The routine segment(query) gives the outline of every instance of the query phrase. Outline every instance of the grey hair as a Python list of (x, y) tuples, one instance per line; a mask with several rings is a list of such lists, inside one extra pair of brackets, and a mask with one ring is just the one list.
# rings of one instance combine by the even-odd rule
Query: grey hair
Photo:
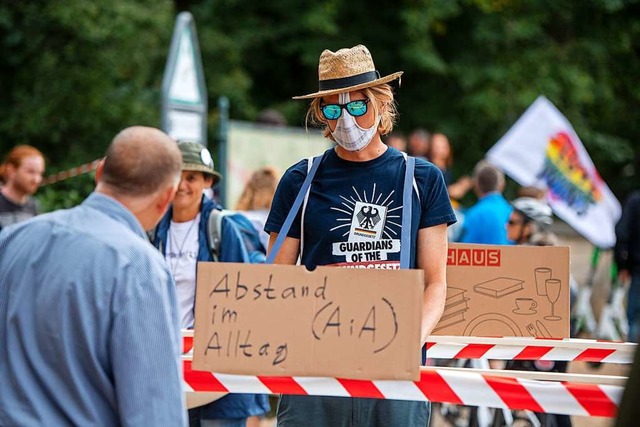
[(106, 184), (116, 193), (126, 196), (142, 197), (154, 194), (170, 185), (178, 184), (181, 175), (182, 157), (175, 141), (163, 132), (155, 128), (136, 126), (124, 129), (112, 141), (107, 151), (104, 163), (103, 172), (100, 182)]

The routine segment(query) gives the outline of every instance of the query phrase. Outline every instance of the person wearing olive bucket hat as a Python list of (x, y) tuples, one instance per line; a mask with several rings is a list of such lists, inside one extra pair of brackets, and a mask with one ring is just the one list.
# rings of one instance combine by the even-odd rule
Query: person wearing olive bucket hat
[[(325, 137), (335, 142), (335, 146), (313, 161), (303, 160), (288, 169), (279, 183), (265, 228), (270, 235), (269, 255), (275, 258), (274, 263), (294, 264), (300, 255), (302, 264), (311, 270), (320, 264), (357, 268), (419, 268), (425, 271), (421, 340), (423, 344), (442, 315), (446, 293), (447, 226), (456, 221), (441, 172), (436, 166), (422, 159), (405, 158), (403, 153), (384, 144), (380, 137), (392, 131), (397, 112), (390, 82), (400, 78), (402, 71), (382, 77), (375, 67), (371, 54), (365, 46), (359, 45), (352, 48), (322, 52), (319, 61), (319, 86), (317, 91), (293, 99), (312, 99), (306, 120), (322, 127)], [(281, 395), (277, 414), (278, 426), (427, 426), (431, 407), (423, 402), (333, 397)], [(277, 239), (297, 196), (304, 201), (284, 239)], [(315, 174), (308, 189), (300, 190), (309, 170)], [(405, 238), (400, 238), (403, 219), (407, 225)], [(405, 170), (410, 183), (405, 193)]]
[[(222, 210), (221, 206), (204, 195), (204, 190), (219, 182), (223, 178), (214, 168), (214, 162), (208, 149), (197, 142), (182, 141), (177, 144), (182, 156), (182, 175), (173, 203), (150, 236), (153, 244), (164, 255), (175, 280), (181, 327), (186, 330), (194, 327), (194, 315), (196, 280), (196, 268), (199, 261), (213, 261), (209, 243), (208, 222), (213, 209)], [(248, 418), (256, 424), (260, 421), (255, 417), (265, 415), (270, 409), (267, 396), (258, 394), (229, 394), (213, 402), (189, 410), (189, 426), (206, 427), (210, 426), (223, 427), (238, 427), (247, 425)], [(219, 262), (244, 262), (242, 236), (233, 229), (233, 225), (228, 216), (222, 218)]]

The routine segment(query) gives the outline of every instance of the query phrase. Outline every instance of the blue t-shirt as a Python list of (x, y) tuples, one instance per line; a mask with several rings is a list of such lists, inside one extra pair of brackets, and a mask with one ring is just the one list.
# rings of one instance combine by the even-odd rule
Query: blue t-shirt
[(494, 192), (486, 195), (479, 200), (473, 207), (469, 208), (465, 214), (463, 229), (460, 242), (464, 243), (495, 244), (506, 245), (511, 243), (507, 239), (506, 225), (510, 216), (512, 211), (512, 207), (500, 193)]
[[(307, 204), (301, 208), (288, 233), (289, 237), (301, 239), (302, 263), (310, 268), (320, 265), (333, 265), (360, 268), (399, 269), (403, 190), (406, 161), (401, 152), (390, 147), (376, 159), (363, 162), (348, 161), (339, 157), (333, 149), (327, 150), (322, 157), (320, 166), (312, 182)], [(441, 171), (434, 165), (421, 159), (416, 159), (414, 189), (412, 193), (411, 266), (415, 266), (415, 246), (418, 229), (456, 222)], [(287, 170), (279, 183), (265, 227), (265, 231), (279, 233), (293, 203), (307, 174), (308, 160), (302, 160)], [(300, 220), (304, 210), (304, 228), (303, 235)]]

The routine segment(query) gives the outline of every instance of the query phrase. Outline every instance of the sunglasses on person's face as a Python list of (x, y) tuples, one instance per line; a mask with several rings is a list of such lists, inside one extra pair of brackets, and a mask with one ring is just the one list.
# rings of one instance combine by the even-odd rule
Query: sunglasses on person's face
[(356, 117), (364, 116), (367, 112), (367, 106), (369, 99), (367, 98), (362, 100), (356, 100), (349, 102), (345, 104), (329, 104), (321, 105), (320, 108), (323, 115), (327, 120), (334, 120), (338, 119), (341, 115), (344, 108), (351, 116)]

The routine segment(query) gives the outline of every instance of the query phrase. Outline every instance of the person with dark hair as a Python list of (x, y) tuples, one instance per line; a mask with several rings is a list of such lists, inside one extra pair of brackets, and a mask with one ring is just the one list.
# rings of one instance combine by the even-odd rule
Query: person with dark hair
[(31, 197), (40, 186), (45, 168), (45, 162), (43, 154), (37, 148), (27, 145), (18, 145), (9, 152), (4, 163), (0, 165), (0, 207), (0, 229), (7, 226), (30, 218), (38, 214), (38, 206), (36, 200)]
[(62, 425), (183, 426), (186, 422), (180, 353), (181, 342), (174, 282), (166, 262), (148, 242), (145, 230), (155, 226), (174, 197), (179, 178), (181, 157), (174, 141), (160, 130), (138, 126), (125, 129), (114, 138), (103, 161), (97, 166), (95, 191), (78, 207), (38, 216), (0, 231), (0, 385), (0, 425)]
[(427, 155), (427, 159), (436, 165), (442, 171), (449, 195), (453, 201), (458, 201), (463, 198), (468, 191), (472, 188), (473, 184), (471, 179), (467, 176), (463, 176), (455, 182), (451, 170), (454, 161), (453, 152), (447, 136), (441, 133), (434, 133), (431, 138), (429, 148)]
[(480, 161), (474, 169), (473, 178), (474, 189), (478, 198), (478, 202), (466, 211), (462, 233), (460, 241), (464, 243), (495, 244), (508, 244), (505, 227), (512, 210), (511, 206), (502, 195), (505, 183), (504, 174), (497, 168), (485, 161)]
[(549, 205), (543, 201), (532, 197), (520, 197), (512, 202), (513, 210), (507, 223), (507, 239), (518, 245), (549, 246), (556, 246), (558, 242), (557, 236), (548, 229), (553, 222), (552, 211)]
[[(399, 78), (402, 71), (382, 77), (375, 67), (369, 50), (363, 44), (336, 52), (325, 50), (321, 53), (318, 67), (319, 91), (293, 99), (312, 99), (306, 118), (321, 126), (324, 136), (337, 144), (314, 162), (303, 160), (288, 169), (280, 181), (265, 228), (270, 234), (270, 250), (278, 264), (296, 264), (300, 255), (300, 262), (312, 271), (317, 266), (328, 265), (356, 268), (401, 268), (401, 252), (405, 253), (403, 268), (423, 269), (425, 278), (422, 304), (421, 339), (423, 344), (442, 315), (446, 294), (447, 226), (456, 221), (441, 173), (434, 165), (424, 160), (414, 158), (384, 144), (381, 137), (392, 131), (397, 111), (390, 82)], [(320, 426), (427, 426), (430, 414), (429, 402), (313, 396), (281, 395), (278, 407), (278, 425), (282, 427), (307, 425)], [(345, 242), (380, 243), (377, 261), (367, 261), (361, 256), (370, 249), (356, 248), (349, 252), (339, 249)], [(303, 196), (305, 203), (287, 232), (282, 228), (296, 199)], [(311, 165), (317, 169), (307, 193), (300, 192)], [(403, 215), (409, 229), (402, 230)], [(276, 241), (283, 242), (278, 250), (273, 247)], [(278, 240), (280, 232), (287, 236)]]
[(408, 140), (408, 153), (413, 156), (426, 160), (428, 154), (430, 143), (431, 134), (427, 130), (423, 128), (417, 128), (412, 131), (409, 135)]
[(398, 131), (394, 131), (387, 135), (384, 142), (390, 147), (392, 147), (400, 151), (405, 152), (407, 151), (408, 143), (406, 138), (402, 132)]
[(620, 283), (629, 283), (627, 302), (627, 317), (629, 325), (628, 340), (634, 342), (638, 342), (640, 335), (640, 190), (636, 190), (629, 195), (624, 203), (621, 217), (616, 226), (616, 233), (617, 239), (614, 251), (615, 260), (618, 268)]
[(441, 133), (436, 133), (432, 135), (427, 156), (428, 160), (438, 167), (443, 174), (448, 193), (452, 203), (458, 222), (448, 229), (449, 241), (457, 241), (460, 237), (464, 224), (464, 215), (460, 207), (460, 201), (473, 186), (472, 179), (465, 175), (454, 181), (451, 169), (453, 165), (453, 152), (447, 136)]

